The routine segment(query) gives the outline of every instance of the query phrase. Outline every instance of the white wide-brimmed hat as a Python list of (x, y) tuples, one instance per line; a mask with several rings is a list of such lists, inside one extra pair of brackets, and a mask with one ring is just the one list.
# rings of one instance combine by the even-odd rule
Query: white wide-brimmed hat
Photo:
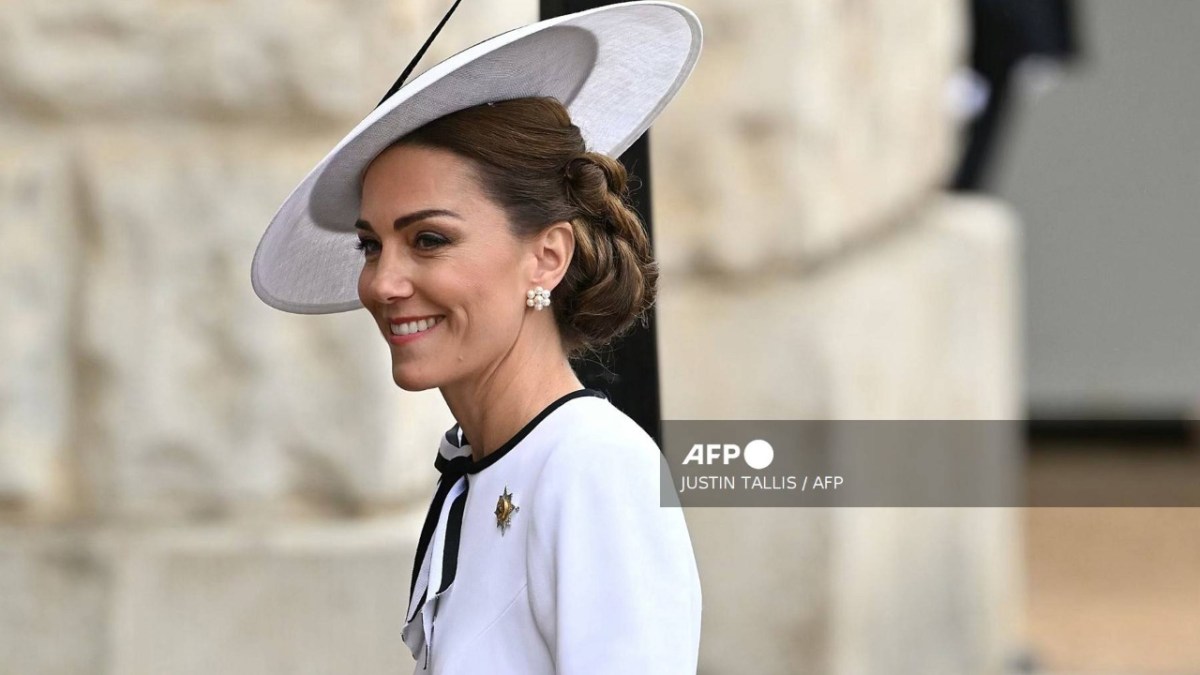
[(523, 97), (550, 96), (564, 104), (590, 150), (616, 158), (633, 144), (650, 126), (691, 73), (701, 49), (702, 33), (698, 17), (687, 8), (669, 2), (640, 1), (605, 6), (520, 27), (483, 41), (437, 64), (405, 85), (403, 81), (421, 53), (377, 108), (355, 127), (296, 187), (270, 222), (256, 250), (250, 274), (254, 290), (265, 303), (280, 310), (305, 314), (335, 313), (361, 307), (356, 288), (363, 261), (354, 227), (359, 214), (362, 178), (369, 163), (397, 139), (444, 115), (480, 104)]

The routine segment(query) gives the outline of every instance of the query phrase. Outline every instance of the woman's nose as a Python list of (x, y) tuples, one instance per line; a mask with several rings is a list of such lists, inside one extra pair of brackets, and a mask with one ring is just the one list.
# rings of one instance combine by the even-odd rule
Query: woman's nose
[(411, 276), (411, 267), (398, 257), (383, 255), (373, 265), (367, 285), (368, 290), (377, 301), (386, 303), (409, 297), (413, 294), (414, 286)]

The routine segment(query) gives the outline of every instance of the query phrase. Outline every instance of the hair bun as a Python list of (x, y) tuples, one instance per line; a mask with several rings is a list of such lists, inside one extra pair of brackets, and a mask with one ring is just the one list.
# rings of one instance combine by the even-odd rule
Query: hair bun
[(566, 187), (569, 199), (590, 216), (601, 217), (605, 215), (612, 209), (612, 199), (621, 200), (625, 197), (627, 174), (620, 162), (601, 154), (589, 151), (575, 157), (566, 163), (564, 171)]

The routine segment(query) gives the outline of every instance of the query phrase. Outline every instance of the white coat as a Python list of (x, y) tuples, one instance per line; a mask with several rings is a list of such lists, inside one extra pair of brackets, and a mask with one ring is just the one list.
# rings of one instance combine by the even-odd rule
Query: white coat
[[(443, 437), (435, 463), (442, 474), (418, 546), (409, 608), (402, 636), (417, 660), (415, 672), (440, 674), (585, 675), (616, 674), (695, 675), (701, 628), (701, 588), (691, 542), (682, 511), (676, 506), (660, 506), (660, 479), (666, 463), (653, 439), (597, 391), (583, 388), (552, 403), (504, 445), (478, 462), (472, 460), (470, 447), (457, 425)], [(667, 498), (676, 497), (667, 474)]]

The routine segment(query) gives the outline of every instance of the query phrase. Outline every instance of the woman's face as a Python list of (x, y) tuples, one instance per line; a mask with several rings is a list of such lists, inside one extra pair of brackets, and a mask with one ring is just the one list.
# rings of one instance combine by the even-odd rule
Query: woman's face
[(394, 146), (376, 158), (365, 173), (358, 233), (365, 260), (358, 284), (358, 295), (391, 348), (393, 379), (403, 390), (416, 391), (443, 386), (482, 372), (503, 358), (516, 341), (526, 309), (525, 298), (536, 263), (528, 247), (511, 233), (505, 212), (482, 193), (469, 161), (448, 151), (412, 146)]

